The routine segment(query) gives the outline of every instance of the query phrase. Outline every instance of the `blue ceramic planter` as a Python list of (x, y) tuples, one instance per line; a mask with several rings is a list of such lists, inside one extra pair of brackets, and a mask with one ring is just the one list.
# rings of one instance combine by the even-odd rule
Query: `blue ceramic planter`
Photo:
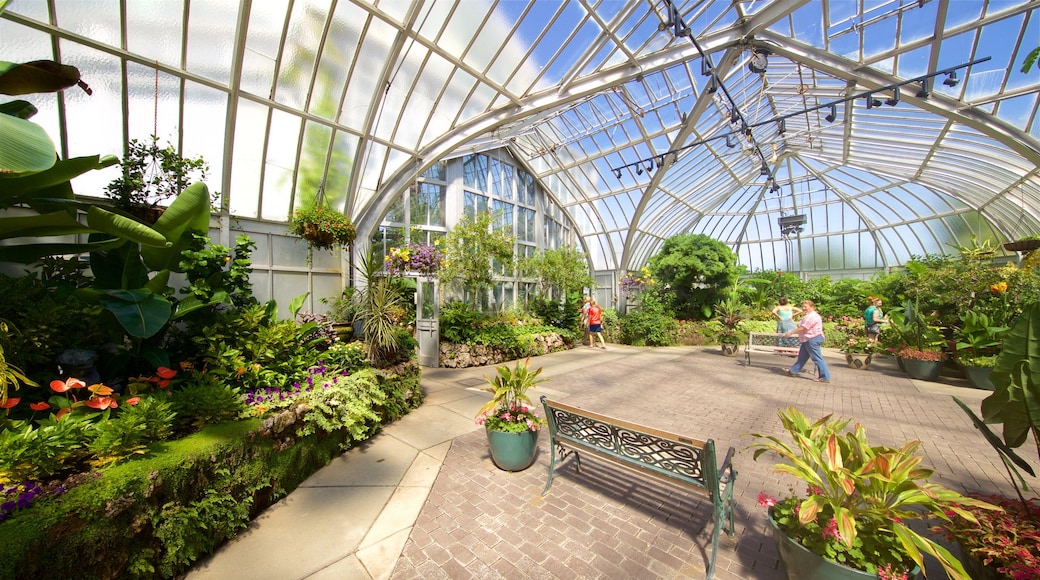
[(534, 461), (537, 449), (537, 442), (539, 431), (527, 431), (519, 433), (510, 433), (486, 429), (492, 459), (496, 466), (505, 471), (520, 471), (529, 467)]

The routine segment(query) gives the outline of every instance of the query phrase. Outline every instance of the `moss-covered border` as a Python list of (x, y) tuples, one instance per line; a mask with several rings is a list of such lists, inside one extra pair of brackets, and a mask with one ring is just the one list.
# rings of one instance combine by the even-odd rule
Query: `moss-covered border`
[[(92, 480), (53, 498), (46, 498), (0, 523), (0, 578), (169, 578), (186, 571), (193, 562), (211, 553), (266, 508), (296, 488), (306, 478), (356, 443), (345, 430), (302, 437), (287, 446), (284, 438), (275, 439), (270, 428), (272, 421), (250, 420), (205, 426), (202, 430), (183, 439), (153, 444), (146, 457), (92, 473)], [(381, 381), (393, 402), (381, 410), (382, 424), (390, 422), (422, 404), (418, 367), (413, 366), (384, 377)]]

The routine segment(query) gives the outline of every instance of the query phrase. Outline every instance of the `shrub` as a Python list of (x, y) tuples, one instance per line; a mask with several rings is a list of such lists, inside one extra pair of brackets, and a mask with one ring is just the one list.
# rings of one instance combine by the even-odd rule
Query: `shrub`
[(620, 327), (622, 343), (640, 346), (667, 346), (675, 344), (678, 327), (675, 319), (663, 312), (660, 308), (644, 303), (644, 307), (639, 311), (627, 314), (620, 318)]
[(477, 328), (481, 325), (484, 315), (467, 302), (457, 301), (451, 301), (441, 309), (438, 324), (441, 338), (447, 342), (458, 344), (470, 343), (476, 335)]
[(199, 428), (206, 424), (215, 423), (236, 419), (245, 409), (238, 389), (222, 382), (220, 378), (208, 373), (203, 374), (196, 371), (191, 378), (186, 381), (181, 388), (172, 393), (172, 402), (178, 426), (182, 428), (192, 427)]

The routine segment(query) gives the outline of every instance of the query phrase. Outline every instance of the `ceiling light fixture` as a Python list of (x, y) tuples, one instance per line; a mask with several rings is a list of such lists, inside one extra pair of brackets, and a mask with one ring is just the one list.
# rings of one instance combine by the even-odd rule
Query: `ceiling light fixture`
[(778, 135), (782, 135), (786, 133), (786, 120), (782, 118), (782, 119), (779, 120), (778, 125)]
[(836, 118), (836, 105), (832, 104), (830, 107), (830, 112), (823, 118), (828, 122), (834, 122)]
[(614, 173), (617, 179), (621, 180), (621, 173), (622, 173), (621, 169), (614, 169)]
[(865, 97), (867, 109), (875, 108), (880, 107), (882, 103), (879, 99), (875, 98), (873, 94), (870, 94)]
[(704, 76), (710, 76), (714, 74), (714, 70), (708, 62), (707, 59), (702, 58), (701, 63), (701, 74)]
[(762, 47), (758, 47), (753, 50), (748, 62), (748, 67), (751, 72), (761, 74), (766, 72), (768, 65), (768, 57), (771, 53), (770, 50)]
[(708, 94), (712, 94), (716, 93), (719, 88), (717, 78), (713, 73), (710, 77), (707, 85), (705, 91)]
[(892, 90), (892, 95), (885, 100), (885, 104), (889, 106), (894, 106), (898, 104), (900, 100), (900, 91), (898, 87), (897, 87)]
[(730, 123), (735, 123), (739, 121), (740, 119), (740, 115), (738, 111), (734, 108), (730, 113)]
[(735, 148), (737, 144), (737, 143), (732, 134), (727, 134), (726, 137), (725, 143), (728, 148)]
[(943, 80), (943, 85), (950, 87), (954, 87), (959, 84), (959, 80), (956, 71), (951, 71), (947, 73), (947, 78)]
[(924, 99), (930, 97), (932, 80), (933, 79), (929, 78), (921, 80), (920, 84), (920, 88), (916, 95), (917, 99), (918, 98)]
[(769, 168), (767, 164), (763, 161), (760, 168), (760, 175), (763, 176), (771, 176), (771, 173)]

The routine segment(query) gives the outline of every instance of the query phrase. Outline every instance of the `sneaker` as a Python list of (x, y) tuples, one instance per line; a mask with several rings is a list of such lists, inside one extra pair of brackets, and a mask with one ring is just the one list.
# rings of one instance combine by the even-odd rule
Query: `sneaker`
[(786, 369), (783, 369), (785, 373), (786, 374), (791, 377), (795, 377), (797, 375), (788, 368), (784, 368)]
[(818, 379), (820, 378), (816, 379), (816, 382), (823, 383), (830, 383), (830, 380), (828, 379)]

